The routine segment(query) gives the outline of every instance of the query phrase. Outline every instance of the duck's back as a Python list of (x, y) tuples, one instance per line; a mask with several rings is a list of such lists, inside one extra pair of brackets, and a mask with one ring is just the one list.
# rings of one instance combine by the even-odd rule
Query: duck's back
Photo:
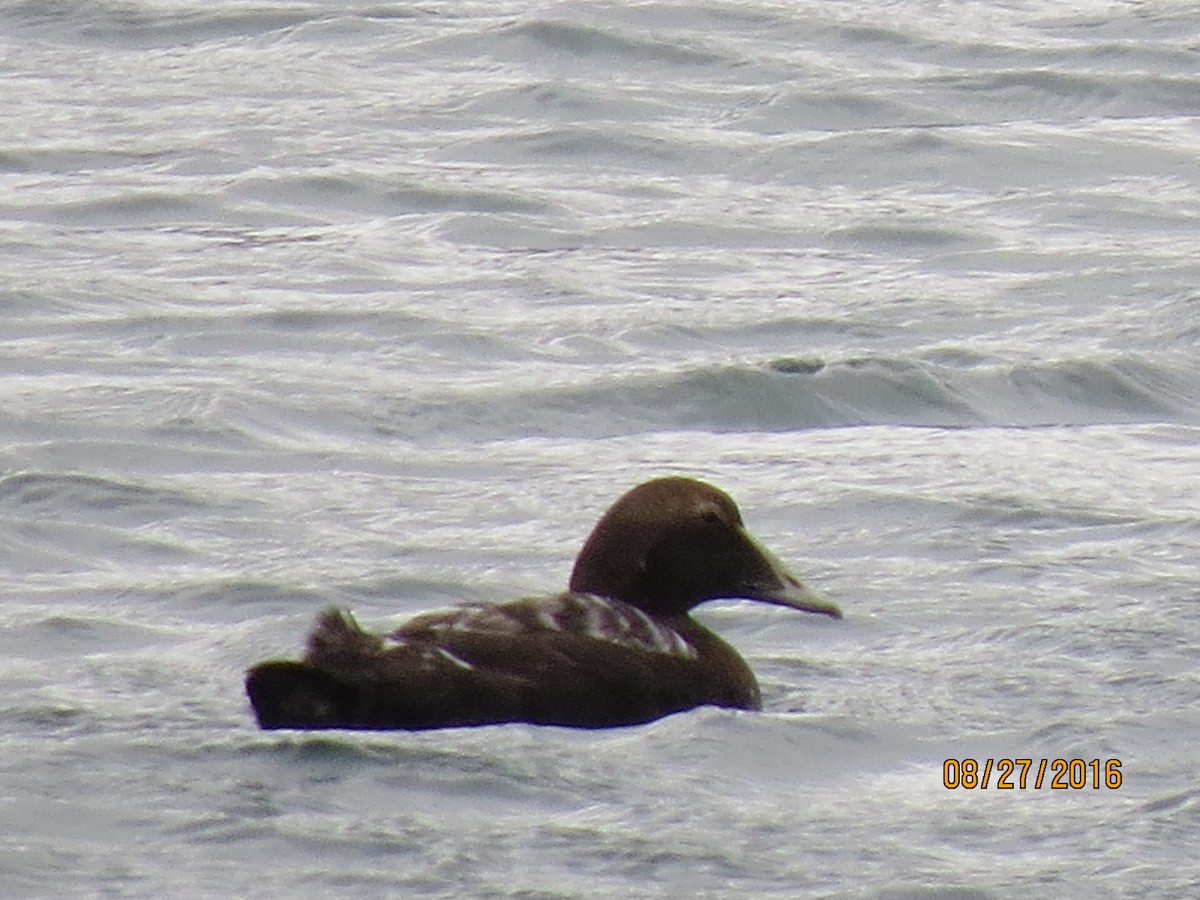
[(753, 674), (732, 648), (684, 614), (660, 620), (627, 603), (587, 595), (566, 594), (493, 605), (472, 605), (420, 615), (386, 638), (365, 632), (348, 616), (334, 609), (321, 614), (303, 662), (265, 662), (250, 671), (246, 685), (261, 726), (267, 728), (430, 728), (516, 721), (584, 727), (602, 727), (640, 723), (703, 704), (758, 709), (759, 693)]

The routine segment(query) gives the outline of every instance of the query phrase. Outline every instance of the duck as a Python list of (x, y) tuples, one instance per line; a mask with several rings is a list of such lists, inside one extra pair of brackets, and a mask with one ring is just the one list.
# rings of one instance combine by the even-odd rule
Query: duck
[(332, 607), (319, 613), (302, 660), (267, 660), (248, 669), (244, 686), (261, 729), (421, 730), (518, 722), (580, 728), (629, 727), (702, 706), (759, 711), (763, 703), (752, 669), (732, 647), (690, 615), (699, 604), (722, 599), (755, 601), (840, 619), (841, 609), (808, 587), (748, 532), (736, 503), (725, 491), (691, 477), (667, 476), (644, 482), (621, 496), (595, 525), (576, 558), (566, 592), (493, 603), (469, 603), (419, 614), (388, 634), (365, 631), (348, 611)]

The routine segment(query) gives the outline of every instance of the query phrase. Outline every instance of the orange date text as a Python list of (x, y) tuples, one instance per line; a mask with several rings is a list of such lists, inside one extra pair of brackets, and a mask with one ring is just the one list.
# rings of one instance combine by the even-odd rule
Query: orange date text
[(1074, 759), (990, 758), (978, 760), (972, 758), (952, 759), (943, 762), (943, 786), (948, 789), (987, 789), (1004, 790), (1049, 789), (1060, 790), (1107, 789), (1114, 790), (1121, 787), (1123, 779), (1120, 759)]

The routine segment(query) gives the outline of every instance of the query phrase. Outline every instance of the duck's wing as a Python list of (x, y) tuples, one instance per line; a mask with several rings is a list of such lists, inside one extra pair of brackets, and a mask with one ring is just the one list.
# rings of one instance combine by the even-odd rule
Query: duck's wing
[(388, 637), (394, 642), (429, 641), (442, 645), (457, 643), (463, 635), (473, 635), (482, 640), (520, 636), (532, 642), (550, 640), (556, 635), (576, 638), (669, 658), (694, 659), (698, 652), (684, 636), (678, 620), (658, 620), (630, 604), (586, 594), (566, 594), (529, 598), (498, 604), (468, 604), (418, 615)]
[(493, 605), (470, 605), (418, 616), (387, 637), (366, 633), (347, 614), (331, 609), (320, 616), (303, 663), (267, 662), (251, 670), (246, 685), (262, 727), (419, 729), (516, 721), (582, 727), (600, 727), (633, 724), (706, 703), (742, 707), (757, 707), (757, 688), (747, 667), (732, 650), (690, 620), (674, 624), (655, 620), (634, 607), (584, 595), (564, 595)]

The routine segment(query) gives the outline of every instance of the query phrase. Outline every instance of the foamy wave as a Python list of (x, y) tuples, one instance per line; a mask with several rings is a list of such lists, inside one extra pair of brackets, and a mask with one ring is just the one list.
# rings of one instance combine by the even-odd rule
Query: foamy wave
[(1200, 395), (1200, 374), (1195, 369), (1126, 356), (1107, 360), (1066, 360), (961, 368), (914, 359), (874, 356), (827, 361), (816, 358), (779, 358), (765, 365), (703, 366), (668, 372), (616, 374), (587, 383), (532, 390), (477, 389), (438, 396), (397, 400), (378, 422), (382, 429), (411, 438), (455, 435), (486, 439), (533, 435), (595, 437), (672, 430), (772, 432), (857, 425), (1028, 427), (1032, 426), (1195, 421), (1195, 398)]

